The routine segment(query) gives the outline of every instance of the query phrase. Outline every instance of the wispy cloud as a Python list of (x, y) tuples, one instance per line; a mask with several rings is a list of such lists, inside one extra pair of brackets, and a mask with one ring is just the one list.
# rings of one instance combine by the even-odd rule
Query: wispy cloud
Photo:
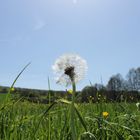
[(34, 27), (35, 32), (36, 31), (41, 29), (45, 27), (46, 25), (46, 23), (42, 20), (38, 20), (35, 26)]
[(73, 0), (73, 4), (77, 4), (78, 1), (77, 0)]

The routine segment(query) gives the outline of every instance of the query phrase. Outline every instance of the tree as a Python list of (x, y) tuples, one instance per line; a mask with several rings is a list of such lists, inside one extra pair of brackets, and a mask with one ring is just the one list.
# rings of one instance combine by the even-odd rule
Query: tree
[(136, 70), (136, 81), (135, 86), (137, 91), (140, 91), (140, 68), (139, 66)]
[(102, 84), (95, 83), (94, 88), (95, 86), (97, 90), (100, 90), (105, 89), (104, 85)]
[(131, 68), (133, 69), (130, 69), (127, 75), (128, 89), (132, 91), (140, 91), (140, 67), (136, 68), (138, 69)]
[(84, 102), (88, 102), (88, 100), (90, 96), (94, 97), (95, 100), (96, 98), (97, 91), (96, 87), (92, 86), (86, 86), (86, 87), (82, 89), (81, 94), (81, 101)]
[(108, 82), (107, 87), (108, 90), (113, 91), (119, 91), (124, 90), (124, 80), (122, 76), (120, 75), (122, 74), (117, 74), (113, 76), (112, 76)]

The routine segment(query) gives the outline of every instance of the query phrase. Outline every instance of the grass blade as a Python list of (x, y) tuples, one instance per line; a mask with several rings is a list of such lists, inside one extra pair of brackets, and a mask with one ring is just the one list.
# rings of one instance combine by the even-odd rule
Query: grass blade
[(6, 97), (6, 103), (10, 95), (11, 91), (11, 90), (14, 86), (16, 82), (20, 76), (24, 71), (31, 63), (31, 62), (27, 64), (21, 71), (17, 76), (11, 86)]
[(87, 133), (87, 128), (85, 122), (82, 117), (80, 113), (76, 107), (75, 106), (75, 110), (77, 114), (79, 119), (85, 130)]

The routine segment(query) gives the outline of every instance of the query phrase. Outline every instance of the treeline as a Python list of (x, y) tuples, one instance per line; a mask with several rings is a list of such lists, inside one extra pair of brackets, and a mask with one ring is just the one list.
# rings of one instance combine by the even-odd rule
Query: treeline
[(79, 102), (136, 102), (140, 101), (140, 92), (138, 91), (126, 91), (120, 90), (122, 91), (110, 90), (105, 89), (107, 88), (102, 88), (98, 89), (94, 86), (86, 86), (81, 92), (79, 98)]
[(32, 89), (24, 88), (20, 88), (16, 87), (10, 90), (10, 88), (9, 87), (1, 86), (0, 87), (0, 94), (7, 94), (9, 91), (9, 89), (11, 94), (14, 98), (15, 99), (23, 98), (23, 100), (27, 100), (32, 102), (36, 102), (47, 103), (49, 102), (49, 93), (51, 96), (51, 101), (53, 101), (61, 97), (65, 97), (66, 96), (66, 92), (64, 91), (57, 91), (49, 90), (51, 91), (45, 90)]
[(130, 69), (126, 75), (125, 79), (120, 73), (119, 73), (115, 75), (111, 76), (107, 84), (107, 85), (100, 84), (96, 83), (96, 84), (85, 87), (81, 92), (81, 102), (87, 102), (90, 100), (92, 100), (92, 102), (97, 102), (100, 100), (108, 102), (109, 101), (118, 101), (118, 102), (122, 101), (135, 102), (140, 101), (140, 67), (136, 68), (136, 69), (134, 68)]
[[(136, 102), (140, 101), (140, 67), (135, 69), (134, 68), (130, 69), (125, 79), (123, 78), (121, 74), (117, 74), (112, 76), (109, 80), (106, 86), (102, 84), (96, 84), (88, 86), (87, 86), (80, 91), (76, 93), (77, 97), (77, 102), (97, 102), (101, 101), (108, 102), (112, 102), (116, 101), (119, 102), (123, 101), (132, 102)], [(21, 97), (27, 100), (34, 102), (48, 103), (49, 95), (50, 93), (51, 101), (53, 101), (60, 98), (66, 98), (70, 100), (71, 99), (71, 95), (66, 91), (56, 91), (50, 90), (52, 91), (44, 90), (31, 89), (23, 88), (13, 88), (15, 89), (11, 91), (12, 95), (17, 98), (21, 98)], [(9, 89), (9, 87), (6, 87), (0, 86), (0, 93), (8, 93)]]
[(121, 74), (117, 74), (112, 76), (109, 80), (107, 86), (106, 85), (107, 90), (112, 91), (112, 90), (115, 91), (140, 91), (140, 67), (136, 68), (138, 69), (131, 68), (133, 69), (130, 69), (126, 76), (126, 78), (124, 79)]
[[(136, 102), (140, 101), (140, 92), (138, 91), (123, 91), (107, 90), (107, 89), (103, 87), (104, 88), (97, 89), (96, 86), (94, 86), (90, 85), (92, 86), (87, 86), (80, 91), (76, 92), (76, 101), (80, 103), (86, 102), (84, 103), (90, 102), (94, 102), (92, 103), (99, 102)], [(14, 88), (14, 90), (10, 92), (13, 96), (15, 100), (16, 99), (22, 98), (23, 101), (26, 100), (37, 103), (43, 103), (47, 104), (49, 101), (49, 93), (50, 95), (50, 101), (52, 102), (58, 99), (63, 98), (70, 100), (71, 100), (71, 94), (67, 91), (57, 91), (49, 90), (51, 91), (43, 90), (30, 89), (20, 88)], [(8, 93), (9, 88), (7, 87), (0, 87), (0, 93)]]

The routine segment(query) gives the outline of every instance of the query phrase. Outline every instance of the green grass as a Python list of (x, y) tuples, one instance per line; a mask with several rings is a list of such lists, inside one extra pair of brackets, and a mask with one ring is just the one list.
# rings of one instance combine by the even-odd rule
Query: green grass
[(0, 102), (3, 102), (6, 97), (6, 94), (4, 93), (0, 93)]
[[(126, 103), (106, 103), (100, 102), (102, 103), (76, 104), (72, 103), (66, 100), (60, 100), (51, 104), (46, 105), (40, 104), (36, 104), (26, 101), (22, 102), (19, 100), (14, 101), (12, 98), (11, 90), (14, 86), (15, 83), (24, 70), (28, 67), (30, 63), (24, 67), (15, 79), (9, 90), (8, 94), (6, 96), (2, 94), (0, 96), (0, 140), (140, 140), (140, 111), (138, 111), (135, 104)], [(101, 114), (105, 111), (110, 115), (106, 118)], [(73, 127), (76, 130), (72, 130)]]
[[(47, 139), (56, 140), (72, 140), (72, 133), (70, 125), (70, 105), (62, 103), (58, 103), (52, 106), (49, 111), (46, 112), (49, 106), (47, 105), (30, 103), (28, 102), (22, 102), (10, 101), (3, 106), (3, 104), (0, 105), (0, 140), (49, 140)], [(102, 140), (121, 140), (127, 140), (132, 139), (140, 140), (140, 113), (137, 109), (135, 104), (119, 103), (98, 103), (94, 104), (90, 103), (88, 104), (77, 104), (77, 108), (81, 115), (88, 131), (86, 131), (78, 115), (75, 115), (75, 124), (77, 139), (86, 140), (95, 140), (93, 139)], [(103, 110), (109, 112), (109, 116), (105, 119), (102, 115)]]

